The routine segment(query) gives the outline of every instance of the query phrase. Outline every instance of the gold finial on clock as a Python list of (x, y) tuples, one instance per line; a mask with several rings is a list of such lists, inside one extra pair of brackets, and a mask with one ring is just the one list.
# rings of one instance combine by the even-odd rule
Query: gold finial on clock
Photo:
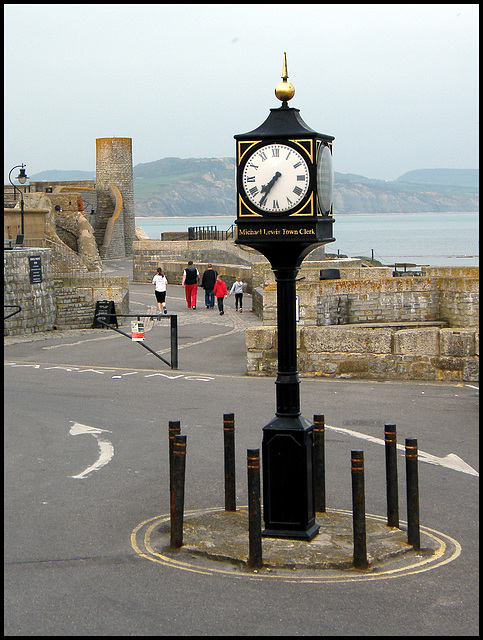
[(295, 93), (295, 89), (293, 85), (289, 82), (287, 82), (288, 77), (286, 53), (284, 52), (283, 64), (282, 75), (282, 82), (278, 83), (275, 89), (275, 94), (278, 99), (285, 103), (293, 98)]

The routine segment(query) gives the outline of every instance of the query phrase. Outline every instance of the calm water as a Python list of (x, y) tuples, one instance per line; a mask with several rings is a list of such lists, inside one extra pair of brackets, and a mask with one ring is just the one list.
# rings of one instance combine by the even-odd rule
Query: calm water
[[(335, 217), (334, 230), (335, 242), (326, 245), (326, 253), (339, 253), (351, 256), (371, 256), (385, 264), (392, 264), (396, 262), (408, 262), (420, 265), (443, 266), (479, 266), (479, 213), (459, 213), (397, 214), (364, 214), (356, 215), (346, 214)], [(203, 226), (216, 226), (218, 230), (226, 230), (236, 221), (234, 217), (168, 218), (136, 218), (136, 225), (142, 228), (150, 238), (159, 239), (162, 232), (175, 231), (187, 231), (188, 227)]]

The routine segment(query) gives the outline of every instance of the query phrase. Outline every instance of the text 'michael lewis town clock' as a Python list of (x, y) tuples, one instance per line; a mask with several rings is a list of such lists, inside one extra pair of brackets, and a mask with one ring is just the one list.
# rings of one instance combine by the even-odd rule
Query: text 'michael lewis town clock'
[(334, 137), (317, 133), (308, 127), (299, 115), (299, 110), (288, 106), (288, 102), (294, 95), (295, 89), (288, 79), (286, 57), (284, 53), (282, 80), (276, 87), (275, 93), (283, 106), (271, 110), (265, 122), (253, 131), (236, 135), (237, 191), (237, 243), (249, 246), (259, 251), (270, 261), (277, 284), (277, 323), (278, 367), (276, 385), (276, 416), (263, 429), (262, 455), (263, 475), (264, 536), (302, 539), (309, 541), (318, 533), (319, 527), (315, 521), (313, 464), (314, 460), (313, 424), (301, 415), (297, 357), (296, 322), (296, 276), (304, 257), (316, 247), (333, 241), (332, 192), (333, 188), (332, 145)]

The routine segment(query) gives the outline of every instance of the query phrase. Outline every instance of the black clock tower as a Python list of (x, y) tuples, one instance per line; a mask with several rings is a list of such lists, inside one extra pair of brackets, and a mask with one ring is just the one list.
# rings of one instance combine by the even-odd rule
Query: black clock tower
[(313, 425), (301, 415), (296, 342), (296, 277), (303, 260), (315, 247), (334, 241), (332, 234), (333, 221), (332, 192), (333, 188), (332, 145), (334, 137), (318, 133), (307, 126), (299, 114), (299, 110), (287, 106), (296, 91), (288, 79), (286, 57), (284, 53), (282, 80), (275, 88), (275, 95), (283, 102), (280, 108), (270, 110), (270, 114), (263, 124), (248, 133), (235, 135), (237, 170), (237, 244), (244, 244), (257, 250), (268, 259), (275, 274), (277, 291), (278, 370), (276, 383), (276, 414), (274, 419), (263, 428), (262, 458), (263, 470), (264, 536), (312, 540), (319, 528), (315, 522), (313, 474)]

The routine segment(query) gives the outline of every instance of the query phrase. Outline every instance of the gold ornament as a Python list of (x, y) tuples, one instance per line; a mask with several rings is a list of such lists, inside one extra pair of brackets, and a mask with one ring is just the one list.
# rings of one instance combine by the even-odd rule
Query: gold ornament
[(287, 82), (288, 77), (286, 53), (284, 52), (283, 66), (282, 75), (282, 82), (278, 83), (275, 88), (275, 94), (278, 99), (284, 102), (288, 101), (292, 99), (295, 93), (295, 89), (293, 85), (289, 82)]

